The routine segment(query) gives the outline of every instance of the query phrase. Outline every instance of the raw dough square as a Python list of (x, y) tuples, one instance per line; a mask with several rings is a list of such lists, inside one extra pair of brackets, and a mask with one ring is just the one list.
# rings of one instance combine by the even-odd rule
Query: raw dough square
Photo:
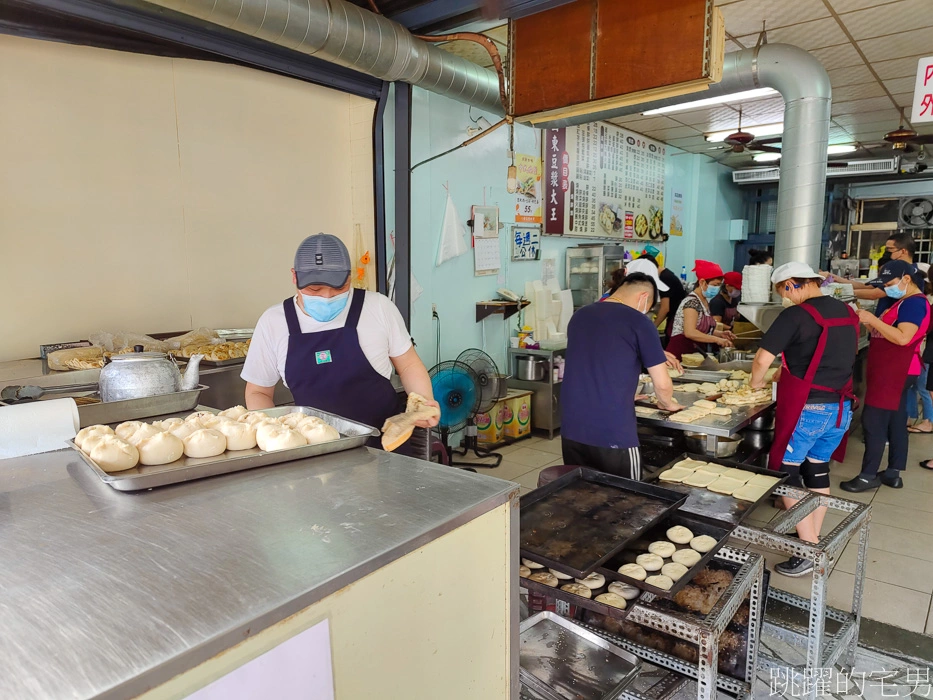
[(695, 471), (700, 468), (707, 465), (707, 463), (689, 458), (687, 458), (675, 464), (674, 467), (680, 467), (688, 469)]
[(748, 483), (755, 475), (753, 473), (734, 468), (730, 468), (723, 472), (721, 476), (726, 476), (740, 481), (744, 484)]
[(711, 492), (728, 495), (732, 495), (737, 490), (745, 485), (742, 481), (726, 476), (720, 476), (706, 488)]
[(660, 481), (672, 482), (676, 483), (681, 482), (686, 478), (694, 473), (693, 470), (675, 466), (672, 468), (661, 473), (659, 477)]
[(705, 465), (697, 470), (713, 474), (720, 475), (729, 470), (730, 468), (722, 466), (717, 464), (710, 463)]
[(706, 472), (700, 470), (684, 479), (683, 483), (692, 486), (704, 488), (708, 487), (712, 483), (719, 478), (718, 475)]
[(776, 484), (779, 480), (778, 478), (764, 475), (756, 475), (748, 481), (748, 485), (763, 486), (769, 487), (773, 484)]
[(725, 407), (716, 407), (711, 410), (711, 414), (719, 416), (730, 416), (732, 413), (732, 409)]
[(681, 411), (668, 417), (667, 421), (678, 423), (691, 423), (700, 418), (700, 416), (696, 414), (692, 414), (685, 411)]
[(718, 406), (713, 402), (701, 399), (694, 402), (693, 407), (699, 407), (707, 409), (714, 409)]
[(760, 485), (748, 484), (734, 491), (732, 495), (735, 499), (751, 502), (757, 502), (769, 489), (771, 485)]

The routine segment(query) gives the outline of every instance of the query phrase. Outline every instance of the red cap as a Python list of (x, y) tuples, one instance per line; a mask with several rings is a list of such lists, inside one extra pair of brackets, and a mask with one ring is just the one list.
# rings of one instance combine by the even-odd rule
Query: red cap
[(724, 282), (729, 285), (741, 291), (742, 285), (742, 274), (738, 272), (731, 271), (725, 273), (724, 278)]
[(715, 263), (703, 260), (697, 260), (693, 270), (696, 274), (699, 280), (708, 280), (723, 277), (723, 272), (721, 267)]

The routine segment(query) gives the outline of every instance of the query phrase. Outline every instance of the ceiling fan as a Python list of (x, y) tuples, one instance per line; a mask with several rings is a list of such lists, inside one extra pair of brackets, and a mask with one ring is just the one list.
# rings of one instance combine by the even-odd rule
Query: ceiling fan
[(755, 135), (748, 132), (742, 131), (742, 111), (740, 106), (739, 115), (738, 130), (728, 136), (723, 140), (724, 146), (719, 148), (725, 148), (727, 151), (726, 158), (729, 154), (750, 151), (776, 153), (780, 153), (780, 149), (771, 145), (781, 140), (780, 136), (771, 137), (766, 139), (757, 139)]
[(933, 144), (933, 135), (920, 135), (913, 128), (904, 126), (904, 110), (900, 109), (902, 121), (897, 128), (885, 134), (881, 141), (861, 144), (866, 150), (881, 149), (890, 149), (892, 156), (914, 153), (922, 150), (924, 145)]

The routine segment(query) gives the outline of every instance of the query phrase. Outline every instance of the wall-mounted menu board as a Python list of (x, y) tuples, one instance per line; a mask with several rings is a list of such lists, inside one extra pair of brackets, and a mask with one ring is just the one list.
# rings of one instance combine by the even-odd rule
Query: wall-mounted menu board
[(608, 123), (597, 122), (573, 127), (543, 130), (543, 164), (545, 178), (544, 233), (586, 237), (606, 237), (622, 239), (641, 240), (660, 238), (663, 228), (663, 206), (666, 145)]

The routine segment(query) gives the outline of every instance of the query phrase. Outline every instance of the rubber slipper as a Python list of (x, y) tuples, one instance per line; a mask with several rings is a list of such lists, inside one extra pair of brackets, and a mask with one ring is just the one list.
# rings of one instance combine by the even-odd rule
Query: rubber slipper
[(929, 466), (929, 462), (933, 461), (933, 459), (929, 460), (926, 460), (919, 462), (919, 466), (922, 468), (933, 471), (933, 466)]
[(914, 426), (907, 427), (908, 433), (921, 434), (933, 434), (933, 429), (929, 430), (922, 430), (918, 429)]

